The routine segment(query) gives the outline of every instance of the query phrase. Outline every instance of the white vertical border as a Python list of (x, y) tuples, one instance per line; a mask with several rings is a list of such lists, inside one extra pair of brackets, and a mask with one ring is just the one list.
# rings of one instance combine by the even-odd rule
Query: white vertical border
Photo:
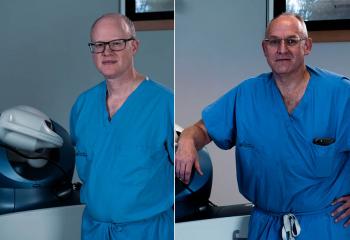
[(173, 32), (173, 111), (174, 135), (174, 146), (173, 160), (174, 164), (173, 165), (173, 240), (177, 239), (176, 238), (176, 227), (175, 223), (176, 215), (176, 209), (175, 202), (176, 194), (175, 183), (176, 173), (175, 169), (176, 163), (175, 163), (176, 143), (176, 128), (179, 127), (176, 123), (176, 110), (175, 112), (176, 106), (176, 77), (175, 58), (176, 54), (175, 47), (176, 40), (175, 36), (176, 32), (175, 24), (176, 14), (176, 4), (175, 0), (173, 2), (174, 13)]
[(273, 19), (274, 13), (274, 0), (266, 0), (267, 4), (266, 2), (267, 5), (266, 6), (266, 25)]
[(119, 12), (124, 15), (125, 15), (125, 1), (127, 0), (119, 0)]

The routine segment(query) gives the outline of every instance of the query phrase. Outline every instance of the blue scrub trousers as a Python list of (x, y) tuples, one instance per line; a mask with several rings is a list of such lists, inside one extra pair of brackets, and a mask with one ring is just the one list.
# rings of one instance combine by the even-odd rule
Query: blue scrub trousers
[(172, 209), (168, 210), (150, 218), (138, 221), (125, 223), (114, 223), (100, 222), (95, 220), (90, 217), (86, 209), (85, 208), (82, 219), (81, 236), (81, 240), (150, 240), (172, 240), (174, 235), (173, 222), (173, 213)]

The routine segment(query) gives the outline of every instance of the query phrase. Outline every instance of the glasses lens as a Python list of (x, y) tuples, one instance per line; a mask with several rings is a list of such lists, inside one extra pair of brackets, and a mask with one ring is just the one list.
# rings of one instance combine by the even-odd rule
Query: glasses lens
[(106, 44), (104, 43), (90, 43), (89, 46), (92, 53), (100, 53), (104, 51), (105, 47)]
[(104, 43), (95, 43), (94, 46), (94, 50), (96, 53), (100, 53), (104, 51), (106, 44)]
[(125, 48), (126, 42), (123, 40), (114, 40), (116, 41), (111, 41), (109, 44), (109, 46), (112, 50), (117, 51), (123, 50)]
[(285, 43), (289, 46), (295, 46), (300, 40), (301, 39), (295, 38), (287, 38), (285, 41)]
[(280, 42), (281, 44), (281, 39), (269, 39), (267, 40), (268, 44), (272, 47), (276, 47), (279, 46)]

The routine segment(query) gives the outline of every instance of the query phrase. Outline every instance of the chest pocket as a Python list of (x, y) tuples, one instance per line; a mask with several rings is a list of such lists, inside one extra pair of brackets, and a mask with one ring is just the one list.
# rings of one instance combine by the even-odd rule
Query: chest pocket
[(118, 174), (118, 181), (127, 184), (145, 184), (156, 175), (160, 171), (162, 171), (162, 166), (168, 165), (167, 157), (167, 153), (164, 147), (160, 147), (156, 148), (153, 146), (137, 145), (129, 146), (119, 146), (116, 153), (117, 157), (117, 169), (115, 169)]
[(322, 146), (314, 144), (312, 145), (313, 151), (312, 164), (314, 175), (317, 177), (327, 177), (331, 175), (334, 171), (340, 162), (340, 154), (337, 150), (337, 146), (335, 142), (333, 144), (326, 146)]

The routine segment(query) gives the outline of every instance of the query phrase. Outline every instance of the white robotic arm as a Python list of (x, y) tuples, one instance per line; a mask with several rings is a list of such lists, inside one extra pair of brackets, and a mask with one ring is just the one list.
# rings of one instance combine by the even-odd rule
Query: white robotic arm
[[(19, 152), (33, 153), (43, 149), (58, 148), (63, 145), (63, 139), (51, 129), (52, 123), (47, 115), (32, 107), (21, 105), (6, 110), (1, 113), (0, 120), (0, 142)], [(35, 168), (41, 168), (47, 164), (47, 160), (40, 158), (25, 158), (18, 155), (14, 155), (10, 152), (11, 161), (22, 162), (26, 162), (31, 166)]]
[(48, 116), (36, 109), (28, 106), (21, 105), (9, 109), (2, 112), (0, 118), (0, 141), (9, 146), (18, 149), (32, 152), (44, 148), (57, 148), (63, 146), (63, 139), (50, 128), (51, 122)]

